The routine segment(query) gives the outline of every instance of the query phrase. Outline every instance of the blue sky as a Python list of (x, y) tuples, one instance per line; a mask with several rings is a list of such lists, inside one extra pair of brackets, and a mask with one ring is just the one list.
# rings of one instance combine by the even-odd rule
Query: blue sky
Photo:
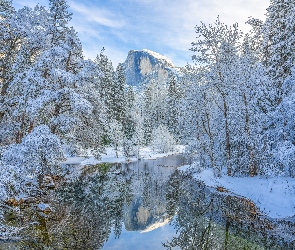
[[(112, 61), (115, 66), (119, 63), (125, 60), (129, 50), (149, 49), (164, 55), (174, 62), (175, 66), (185, 66), (187, 62), (191, 63), (192, 52), (188, 50), (191, 46), (191, 42), (195, 41), (195, 36), (194, 27), (202, 21), (206, 23), (213, 23), (219, 14), (221, 21), (229, 25), (238, 22), (242, 31), (248, 31), (249, 27), (244, 24), (250, 16), (264, 20), (265, 9), (269, 6), (269, 0), (85, 0), (81, 1), (73, 0), (69, 0), (70, 10), (73, 14), (71, 24), (78, 33), (83, 45), (84, 54), (86, 59), (94, 59), (104, 46), (106, 50), (106, 54)], [(32, 7), (38, 3), (42, 5), (48, 6), (48, 0), (14, 0), (14, 7), (19, 8), (25, 5)]]

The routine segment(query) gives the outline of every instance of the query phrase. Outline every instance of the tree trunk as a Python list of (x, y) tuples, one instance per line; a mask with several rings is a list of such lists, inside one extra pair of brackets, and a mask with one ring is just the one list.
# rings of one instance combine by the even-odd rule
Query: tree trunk
[(227, 250), (228, 249), (229, 235), (229, 231), (230, 223), (228, 219), (226, 221), (225, 233), (225, 237), (224, 250)]
[(251, 138), (250, 128), (249, 123), (249, 115), (247, 101), (246, 95), (244, 92), (244, 103), (246, 111), (245, 118), (246, 125), (245, 127), (248, 139), (247, 148), (250, 157), (250, 161), (249, 168), (250, 176), (253, 177), (257, 175), (257, 167), (255, 163), (255, 160), (254, 151), (252, 147), (250, 142)]
[(228, 121), (227, 106), (225, 99), (225, 97), (223, 97), (224, 103), (224, 112), (225, 124), (226, 142), (226, 146), (227, 164), (227, 175), (230, 176), (232, 175), (232, 170), (230, 162), (231, 158), (230, 138), (230, 137)]
[(116, 141), (115, 145), (116, 157), (117, 159), (118, 157), (118, 143)]

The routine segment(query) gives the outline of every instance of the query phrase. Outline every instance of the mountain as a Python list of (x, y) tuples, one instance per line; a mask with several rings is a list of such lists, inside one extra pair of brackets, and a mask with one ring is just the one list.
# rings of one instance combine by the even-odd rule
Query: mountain
[(145, 83), (149, 82), (152, 79), (156, 80), (162, 83), (166, 83), (172, 73), (175, 73), (178, 69), (169, 59), (164, 56), (152, 51), (145, 49), (141, 50), (133, 50), (129, 51), (127, 58), (123, 64), (125, 69), (126, 83), (132, 86), (140, 86)]

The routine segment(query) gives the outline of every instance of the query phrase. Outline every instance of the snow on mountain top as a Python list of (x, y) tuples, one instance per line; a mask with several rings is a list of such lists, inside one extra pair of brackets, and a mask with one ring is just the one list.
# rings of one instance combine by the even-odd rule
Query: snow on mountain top
[(142, 49), (144, 50), (140, 50), (147, 53), (157, 59), (161, 61), (164, 61), (168, 63), (170, 67), (175, 67), (171, 60), (170, 60), (166, 57), (158, 53), (147, 49)]

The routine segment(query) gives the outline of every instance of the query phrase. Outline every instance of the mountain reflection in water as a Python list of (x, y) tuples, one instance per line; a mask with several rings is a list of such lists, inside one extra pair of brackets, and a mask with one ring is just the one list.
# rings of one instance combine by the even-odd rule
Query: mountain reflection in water
[[(251, 201), (206, 187), (201, 183), (193, 179), (191, 174), (178, 171), (176, 167), (184, 164), (184, 158), (178, 155), (149, 161), (142, 161), (126, 164), (105, 164), (98, 166), (87, 167), (80, 176), (70, 181), (65, 181), (46, 194), (47, 202), (53, 210), (47, 215), (38, 212), (34, 206), (23, 208), (14, 215), (14, 220), (2, 220), (2, 223), (9, 223), (16, 227), (22, 227), (14, 241), (0, 240), (0, 249), (294, 249), (295, 231), (294, 223), (289, 221), (273, 221), (263, 216)], [(4, 207), (6, 215), (13, 212)]]

